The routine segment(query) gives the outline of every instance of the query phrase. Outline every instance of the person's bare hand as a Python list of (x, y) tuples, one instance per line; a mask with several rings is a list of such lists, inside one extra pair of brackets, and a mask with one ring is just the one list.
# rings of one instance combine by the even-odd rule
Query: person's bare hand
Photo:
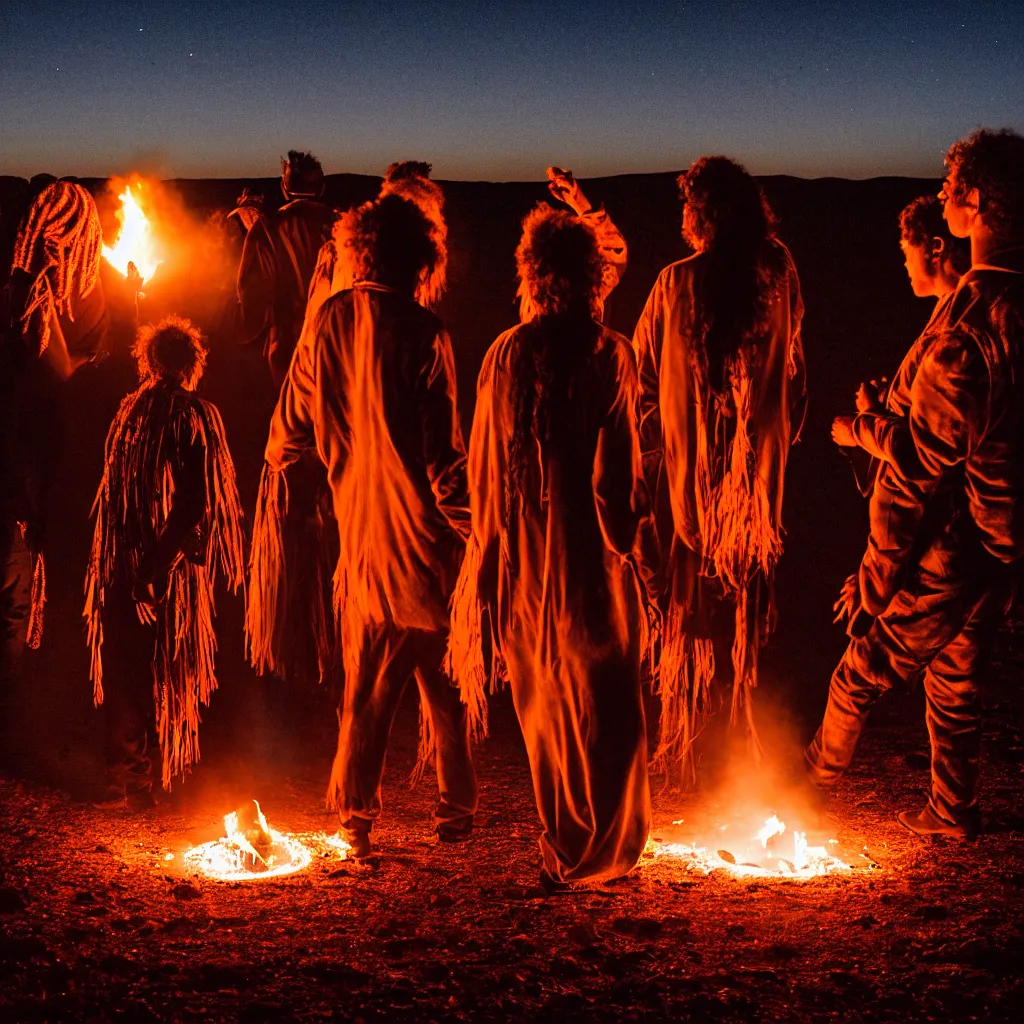
[(833, 422), (832, 429), (832, 438), (835, 443), (842, 447), (857, 447), (857, 441), (853, 429), (854, 417), (847, 415), (836, 416)]
[(859, 586), (858, 575), (854, 573), (848, 577), (844, 583), (838, 600), (834, 603), (833, 608), (835, 615), (833, 622), (838, 623), (844, 621), (850, 621), (860, 602), (859, 595)]
[(855, 397), (856, 408), (858, 413), (880, 412), (884, 408), (881, 397), (883, 389), (889, 384), (883, 377), (880, 382), (873, 380), (868, 383), (861, 383)]
[(574, 210), (579, 216), (589, 211), (590, 207), (571, 171), (553, 166), (546, 169), (549, 181), (548, 188), (554, 198), (564, 203)]

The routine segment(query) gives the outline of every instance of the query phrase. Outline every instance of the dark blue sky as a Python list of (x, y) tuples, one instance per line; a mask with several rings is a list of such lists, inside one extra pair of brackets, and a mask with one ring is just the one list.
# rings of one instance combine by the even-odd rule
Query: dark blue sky
[(571, 166), (582, 176), (682, 168), (703, 151), (726, 152), (758, 172), (861, 177), (882, 174), (939, 175), (943, 151), (952, 140), (982, 124), (1024, 128), (1024, 2), (739, 2), (704, 0), (656, 3), (556, 0), (540, 3), (312, 0), (187, 3), (0, 1), (0, 173), (31, 174), (41, 170), (95, 176), (138, 169), (176, 176), (274, 175), (278, 156), (289, 148), (310, 148), (329, 171), (380, 173), (393, 158), (430, 159), (439, 178), (538, 179), (549, 162)]

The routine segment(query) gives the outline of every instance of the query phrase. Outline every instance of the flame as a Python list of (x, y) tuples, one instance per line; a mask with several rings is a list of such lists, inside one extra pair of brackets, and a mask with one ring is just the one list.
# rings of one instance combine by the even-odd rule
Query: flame
[(132, 186), (126, 186), (124, 192), (120, 194), (121, 208), (117, 214), (120, 226), (117, 238), (113, 246), (104, 245), (102, 251), (104, 258), (127, 279), (129, 272), (129, 263), (134, 263), (143, 282), (150, 280), (162, 261), (157, 258), (150, 222), (132, 191)]
[[(672, 843), (651, 845), (655, 858), (668, 857), (684, 860), (688, 868), (706, 874), (716, 870), (722, 870), (737, 877), (753, 877), (808, 878), (850, 871), (851, 866), (829, 854), (824, 846), (808, 846), (805, 832), (792, 830), (792, 858), (782, 857), (773, 849), (769, 858), (738, 860), (731, 852), (724, 850), (715, 851), (693, 844)], [(756, 842), (764, 851), (768, 851), (770, 843), (787, 832), (785, 823), (773, 814), (752, 838), (751, 844)], [(749, 853), (749, 847), (744, 847), (743, 854)]]
[(232, 812), (224, 817), (225, 836), (189, 850), (182, 856), (186, 870), (219, 880), (230, 881), (260, 880), (294, 874), (310, 867), (314, 854), (336, 860), (345, 859), (350, 848), (349, 844), (338, 835), (328, 836), (320, 833), (300, 834), (282, 833), (270, 827), (258, 801), (254, 801), (256, 828), (244, 830), (239, 827), (238, 812)]

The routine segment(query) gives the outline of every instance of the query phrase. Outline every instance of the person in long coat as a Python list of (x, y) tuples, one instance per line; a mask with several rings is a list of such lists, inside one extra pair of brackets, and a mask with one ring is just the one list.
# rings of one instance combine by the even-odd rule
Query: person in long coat
[(623, 875), (635, 865), (647, 841), (650, 819), (645, 721), (640, 686), (642, 599), (653, 601), (654, 563), (637, 555), (641, 530), (654, 534), (642, 471), (636, 419), (637, 377), (629, 342), (594, 319), (601, 295), (604, 262), (594, 229), (578, 216), (542, 205), (527, 216), (516, 258), (529, 317), (493, 342), (482, 366), (470, 445), (469, 472), (473, 533), (454, 603), (450, 662), (479, 730), (485, 727), (485, 648), (504, 664), (526, 745), (541, 824), (542, 883), (552, 886)]
[(414, 675), (421, 695), (421, 769), (435, 751), (440, 797), (433, 816), (439, 839), (458, 841), (470, 834), (478, 796), (469, 746), (466, 709), (441, 667), (448, 636), (450, 600), (469, 531), (465, 449), (457, 414), (452, 344), (440, 320), (413, 298), (441, 256), (431, 223), (415, 202), (392, 193), (345, 214), (351, 286), (327, 298), (297, 348), (272, 421), (254, 548), (280, 545), (275, 533), (283, 503), (284, 471), (306, 452), (314, 449), (328, 471), (341, 550), (334, 578), (336, 615), (343, 653), (345, 681), (339, 710), (339, 738), (328, 798), (357, 857), (371, 853), (370, 830), (381, 809), (380, 785), (392, 722), (405, 686)]
[[(783, 545), (782, 510), (786, 464), (802, 425), (806, 400), (805, 371), (800, 330), (803, 310), (797, 272), (788, 250), (774, 235), (774, 218), (758, 183), (744, 168), (724, 156), (699, 158), (679, 180), (684, 205), (683, 236), (696, 253), (663, 269), (648, 299), (633, 338), (640, 376), (641, 435), (647, 480), (658, 504), (663, 547), (669, 548), (667, 612), (658, 683), (662, 707), (655, 766), (691, 784), (696, 779), (694, 743), (718, 702), (716, 676), (728, 678), (720, 662), (732, 656), (731, 721), (745, 723), (754, 751), (759, 751), (750, 695), (758, 679), (758, 652), (774, 621), (773, 576)], [(666, 496), (671, 518), (660, 513)]]

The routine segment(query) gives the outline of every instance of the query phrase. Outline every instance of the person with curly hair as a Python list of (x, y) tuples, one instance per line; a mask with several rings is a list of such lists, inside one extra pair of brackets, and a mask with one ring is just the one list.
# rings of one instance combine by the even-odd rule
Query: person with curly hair
[(284, 473), (304, 452), (315, 450), (327, 470), (338, 528), (340, 551), (335, 572), (335, 616), (341, 640), (345, 678), (339, 710), (339, 740), (327, 797), (357, 858), (371, 853), (370, 831), (381, 810), (380, 785), (393, 718), (406, 685), (414, 675), (421, 697), (421, 741), (417, 777), (434, 754), (440, 795), (434, 813), (434, 830), (441, 841), (457, 841), (470, 835), (477, 802), (476, 778), (470, 753), (466, 711), (441, 665), (449, 632), (449, 603), (469, 529), (464, 445), (457, 412), (452, 344), (440, 320), (415, 299), (437, 270), (444, 255), (437, 226), (415, 200), (390, 192), (343, 215), (352, 285), (327, 298), (297, 348), (272, 421), (254, 536), (254, 600), (266, 603), (265, 621), (274, 620), (280, 575), (272, 569), (281, 549), (281, 520), (288, 499)]
[(644, 600), (653, 604), (658, 553), (641, 540), (655, 538), (643, 476), (636, 420), (637, 376), (629, 341), (600, 324), (604, 263), (596, 230), (584, 218), (541, 204), (526, 217), (516, 255), (524, 315), (521, 323), (494, 341), (480, 371), (469, 457), (472, 535), (454, 601), (449, 666), (458, 681), (478, 734), (486, 730), (486, 682), (506, 672), (525, 740), (541, 824), (542, 884), (549, 888), (624, 875), (637, 863), (647, 840), (650, 822), (645, 721), (640, 688)]
[[(138, 364), (141, 386), (123, 400), (106, 437), (104, 474), (94, 502), (94, 536), (86, 583), (85, 610), (95, 703), (106, 707), (109, 786), (105, 801), (135, 809), (149, 804), (157, 778), (167, 791), (175, 779), (184, 777), (199, 759), (198, 730), (201, 712), (215, 689), (214, 585), (220, 573), (236, 592), (243, 580), (244, 560), (241, 518), (233, 464), (217, 407), (194, 394), (206, 365), (207, 341), (190, 321), (174, 316), (140, 329), (133, 351)], [(103, 655), (114, 648), (105, 670)]]
[[(100, 276), (102, 237), (96, 207), (91, 195), (79, 184), (51, 179), (42, 186), (26, 212), (15, 239), (12, 268), (0, 292), (0, 706), (0, 730), (15, 732), (18, 680), (24, 645), (36, 647), (41, 643), (45, 594), (44, 556), (48, 505), (65, 435), (63, 384), (76, 370), (97, 357), (105, 348), (108, 317)], [(0, 738), (0, 751), (11, 749), (6, 736)]]
[(883, 391), (875, 381), (861, 383), (855, 397), (856, 415), (840, 415), (833, 420), (832, 439), (849, 454), (862, 493), (869, 494), (881, 461), (897, 463), (902, 452), (913, 447), (905, 414), (909, 404), (910, 388), (924, 344), (923, 339), (935, 321), (944, 315), (962, 275), (970, 266), (970, 244), (951, 234), (942, 214), (942, 204), (935, 196), (920, 196), (906, 206), (899, 216), (900, 242), (911, 287), (916, 297), (936, 299), (924, 332), (905, 356), (891, 385), (882, 382)]
[(732, 661), (731, 724), (744, 723), (755, 755), (759, 752), (751, 696), (758, 679), (758, 653), (775, 619), (772, 579), (783, 546), (782, 507), (788, 453), (800, 434), (806, 403), (805, 371), (800, 329), (803, 311), (798, 275), (790, 254), (775, 235), (775, 219), (759, 184), (742, 166), (722, 155), (698, 159), (678, 180), (683, 203), (682, 233), (695, 254), (664, 269), (652, 290), (632, 338), (640, 374), (641, 437), (648, 483), (658, 502), (663, 546), (669, 550), (665, 633), (657, 679), (662, 708), (655, 767), (690, 784), (696, 781), (694, 742), (718, 703), (716, 679), (727, 680), (722, 661)]
[(902, 419), (899, 458), (882, 460), (870, 494), (868, 543), (857, 573), (847, 580), (837, 604), (837, 620), (848, 619), (851, 641), (832, 677), (824, 719), (804, 756), (809, 780), (823, 797), (832, 792), (851, 762), (872, 705), (889, 689), (922, 679), (931, 752), (931, 794), (924, 808), (897, 816), (906, 828), (921, 835), (971, 838), (983, 827), (976, 788), (982, 731), (982, 697), (998, 624), (1005, 613), (1024, 550), (1024, 393), (1024, 137), (1010, 131), (982, 129), (953, 145), (945, 156), (948, 174), (939, 198), (950, 234), (970, 241), (971, 266), (938, 309), (901, 369), (890, 398)]

